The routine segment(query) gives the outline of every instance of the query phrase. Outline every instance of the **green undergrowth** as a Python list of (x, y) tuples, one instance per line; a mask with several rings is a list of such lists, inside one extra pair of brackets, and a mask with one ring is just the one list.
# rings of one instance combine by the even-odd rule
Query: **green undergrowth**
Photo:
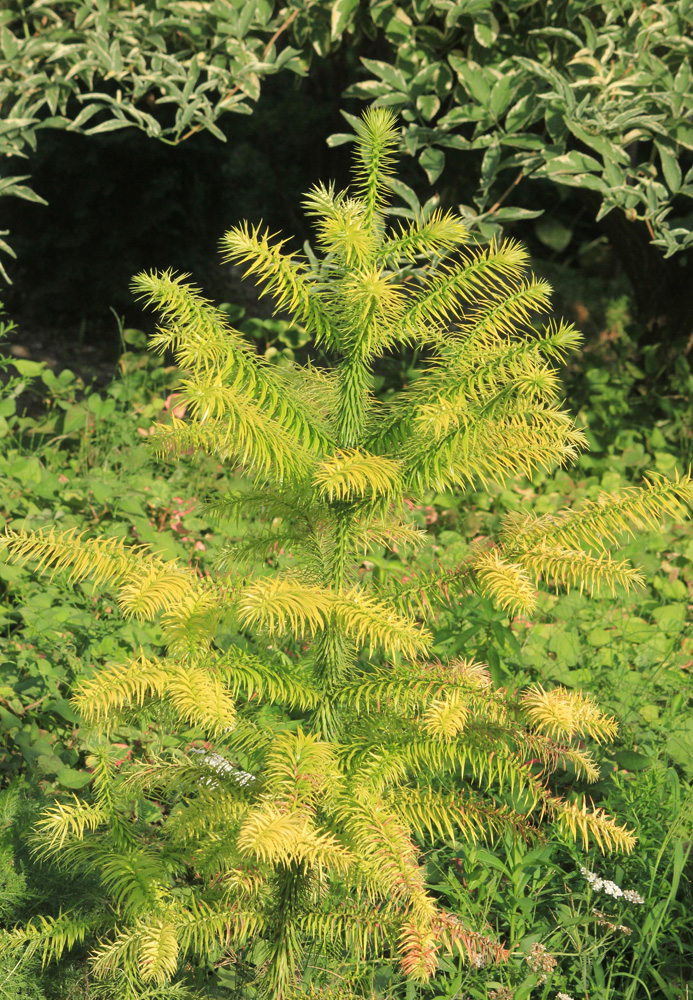
[[(442, 611), (435, 624), (438, 655), (474, 657), (489, 664), (495, 682), (512, 688), (534, 682), (590, 691), (619, 721), (619, 739), (602, 754), (600, 780), (588, 789), (595, 802), (637, 829), (640, 845), (631, 857), (606, 863), (597, 850), (587, 856), (554, 835), (547, 843), (479, 845), (441, 843), (427, 858), (442, 900), (478, 931), (494, 931), (514, 952), (507, 967), (471, 970), (450, 959), (442, 960), (439, 977), (419, 992), (427, 1000), (523, 1000), (565, 996), (603, 1000), (684, 997), (693, 980), (691, 861), (693, 757), (693, 535), (689, 524), (666, 523), (629, 542), (622, 554), (643, 568), (646, 585), (628, 594), (543, 593), (532, 621), (508, 616), (477, 596)], [(211, 458), (158, 462), (146, 445), (155, 421), (166, 421), (176, 409), (177, 372), (145, 351), (140, 331), (122, 331), (125, 349), (114, 381), (102, 392), (93, 391), (69, 371), (57, 375), (40, 363), (6, 359), (0, 366), (0, 527), (59, 528), (146, 543), (163, 555), (214, 574), (221, 543), (215, 523), (202, 504), (205, 496), (237, 486)], [(136, 647), (150, 654), (162, 645), (157, 627), (121, 619), (115, 602), (57, 578), (49, 582), (25, 568), (0, 563), (0, 878), (0, 922), (6, 926), (39, 912), (56, 912), (56, 902), (79, 892), (85, 906), (100, 905), (88, 885), (68, 885), (59, 871), (40, 868), (31, 860), (24, 835), (40, 805), (90, 783), (79, 720), (69, 701), (72, 683)], [(592, 450), (575, 467), (501, 489), (491, 484), (465, 495), (434, 495), (410, 512), (412, 521), (427, 530), (427, 544), (414, 558), (391, 547), (363, 562), (362, 573), (411, 581), (437, 564), (454, 566), (463, 560), (470, 544), (490, 535), (504, 513), (530, 504), (538, 514), (581, 502), (604, 490), (616, 493), (649, 473), (686, 472), (690, 458), (690, 404), (684, 392), (648, 405), (647, 385), (629, 359), (628, 330), (616, 302), (611, 313), (619, 335), (584, 355), (582, 366), (567, 373), (567, 395), (587, 430)], [(85, 978), (84, 956), (77, 952), (57, 970), (0, 968), (0, 998), (97, 997)], [(290, 364), (306, 340), (281, 320), (245, 323), (260, 352), (278, 364)], [(580, 866), (641, 895), (645, 903), (631, 903), (593, 890)], [(403, 996), (401, 975), (381, 962), (369, 980), (378, 996)], [(259, 570), (269, 574), (293, 556), (278, 545)], [(254, 522), (242, 519), (234, 528), (237, 538), (253, 536)], [(563, 792), (586, 790), (568, 770)], [(154, 735), (145, 731), (127, 736), (147, 745)], [(199, 996), (230, 996), (223, 988)]]
[[(436, 983), (432, 997), (510, 1000), (561, 995), (607, 1000), (659, 997), (685, 1000), (693, 986), (693, 908), (691, 842), (693, 828), (693, 536), (689, 523), (666, 522), (641, 533), (618, 551), (641, 568), (646, 583), (636, 590), (588, 598), (579, 592), (542, 593), (533, 619), (510, 618), (476, 596), (440, 617), (437, 638), (439, 655), (473, 656), (489, 664), (496, 683), (517, 687), (533, 682), (590, 691), (619, 721), (619, 737), (602, 756), (600, 781), (586, 788), (595, 803), (626, 818), (638, 832), (639, 842), (633, 857), (607, 862), (597, 849), (586, 856), (555, 837), (540, 845), (467, 846), (456, 852), (443, 845), (432, 857), (444, 901), (480, 929), (492, 929), (515, 949), (514, 958), (505, 968), (473, 972), (453, 963)], [(504, 514), (528, 505), (539, 515), (592, 498), (600, 491), (618, 492), (652, 474), (674, 475), (688, 470), (691, 454), (690, 370), (681, 372), (681, 393), (672, 388), (669, 397), (649, 395), (643, 372), (630, 363), (631, 346), (625, 325), (617, 329), (616, 342), (598, 344), (566, 378), (566, 395), (576, 403), (592, 449), (574, 467), (500, 489), (491, 484), (470, 496), (432, 496), (430, 504), (416, 514), (431, 536), (427, 552), (419, 558), (453, 565), (462, 560), (470, 542), (491, 534)], [(640, 893), (645, 902), (634, 904), (592, 890), (580, 867)], [(413, 573), (416, 568), (402, 561), (395, 571), (386, 558), (373, 572)], [(563, 793), (586, 789), (567, 775)], [(619, 302), (611, 314), (619, 320)]]
[[(644, 532), (621, 551), (644, 570), (647, 585), (632, 593), (588, 598), (577, 591), (560, 594), (542, 593), (534, 618), (512, 620), (478, 597), (440, 617), (437, 635), (439, 656), (470, 655), (489, 663), (495, 682), (513, 687), (535, 682), (589, 691), (619, 720), (619, 736), (602, 755), (600, 781), (587, 787), (567, 775), (563, 792), (587, 791), (595, 804), (622, 815), (638, 832), (639, 844), (632, 858), (606, 862), (597, 849), (588, 858), (553, 836), (547, 844), (464, 848), (456, 853), (443, 845), (432, 861), (440, 872), (442, 897), (467, 919), (476, 915), (478, 930), (491, 928), (516, 950), (509, 966), (473, 974), (451, 962), (447, 976), (438, 980), (439, 997), (499, 998), (555, 997), (560, 990), (569, 996), (608, 1000), (655, 997), (684, 998), (693, 978), (691, 833), (693, 829), (693, 629), (691, 625), (691, 594), (693, 582), (693, 536), (688, 525), (668, 523), (661, 530)], [(487, 490), (461, 505), (456, 497), (436, 497), (422, 514), (431, 531), (430, 558), (453, 564), (463, 556), (470, 538), (484, 537), (501, 514), (531, 500), (537, 514), (594, 496), (599, 490), (619, 491), (651, 466), (647, 442), (636, 451), (643, 461), (630, 465), (628, 455), (534, 481), (511, 491)], [(633, 906), (592, 891), (580, 872), (581, 865), (643, 895), (645, 904)], [(544, 949), (557, 963), (545, 980), (533, 968)]]
[[(184, 414), (176, 397), (177, 372), (145, 350), (146, 336), (139, 330), (121, 330), (124, 348), (115, 378), (103, 392), (93, 391), (68, 369), (56, 376), (44, 363), (0, 358), (0, 528), (65, 530), (146, 544), (165, 558), (196, 567), (201, 573), (214, 573), (221, 543), (216, 523), (200, 502), (215, 491), (228, 492), (241, 485), (208, 456), (182, 456), (170, 462), (157, 460), (146, 444), (156, 424)], [(89, 772), (75, 770), (81, 757), (74, 731), (79, 722), (68, 702), (72, 682), (136, 647), (146, 654), (161, 646), (158, 628), (121, 618), (114, 602), (92, 593), (90, 585), (74, 586), (64, 577), (49, 579), (0, 559), (0, 774), (12, 775), (26, 772), (63, 788), (79, 789), (90, 781)], [(267, 358), (280, 365), (293, 363), (293, 350), (306, 342), (304, 332), (278, 320), (246, 320), (241, 326)], [(270, 572), (284, 550), (266, 560), (263, 571)], [(245, 521), (236, 526), (237, 538), (253, 530)], [(241, 309), (227, 307), (235, 323), (244, 316)]]

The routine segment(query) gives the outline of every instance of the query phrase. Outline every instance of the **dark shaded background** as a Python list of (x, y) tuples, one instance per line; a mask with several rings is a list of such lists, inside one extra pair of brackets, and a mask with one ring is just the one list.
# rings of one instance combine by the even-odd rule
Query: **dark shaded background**
[[(348, 131), (339, 109), (360, 114), (362, 102), (344, 100), (343, 91), (359, 75), (359, 53), (344, 46), (326, 60), (314, 60), (309, 76), (302, 79), (288, 73), (266, 78), (253, 115), (228, 114), (220, 121), (227, 143), (200, 132), (175, 148), (131, 128), (89, 137), (50, 129), (40, 132), (37, 152), (28, 160), (9, 165), (17, 172), (32, 174), (32, 187), (50, 203), (46, 206), (10, 198), (2, 199), (2, 228), (9, 228), (18, 260), (7, 262), (13, 285), (0, 289), (0, 298), (18, 326), (12, 353), (79, 368), (75, 357), (84, 356), (111, 365), (121, 350), (115, 311), (127, 325), (152, 331), (156, 320), (134, 302), (129, 290), (130, 277), (142, 269), (170, 268), (188, 273), (215, 301), (230, 301), (266, 315), (272, 310), (266, 299), (258, 306), (252, 283), (240, 281), (240, 269), (220, 265), (218, 242), (226, 228), (244, 219), (293, 237), (290, 247), (298, 250), (311, 233), (300, 207), (301, 196), (315, 181), (334, 179), (340, 188), (349, 183), (351, 145), (329, 148), (325, 141), (331, 133)], [(617, 259), (579, 194), (540, 181), (515, 200), (536, 206), (538, 197), (547, 214), (560, 220), (574, 233), (568, 247), (556, 251), (538, 239), (534, 222), (516, 223), (507, 232), (528, 244), (537, 268), (567, 263), (575, 280), (567, 294), (557, 296), (556, 307), (590, 331), (589, 315), (572, 307), (575, 289), (594, 276), (618, 289), (624, 281)], [(482, 154), (451, 151), (446, 172), (435, 187), (445, 208), (472, 203), (477, 169), (471, 158)], [(401, 159), (397, 174), (425, 200), (433, 193), (422, 170), (410, 157)]]
[(333, 177), (342, 185), (348, 183), (349, 147), (327, 147), (327, 136), (346, 127), (338, 109), (349, 105), (341, 99), (347, 69), (344, 57), (318, 63), (312, 75), (304, 80), (287, 73), (266, 80), (254, 115), (226, 115), (220, 123), (227, 138), (226, 144), (202, 132), (176, 147), (155, 141), (133, 128), (89, 137), (50, 129), (40, 132), (37, 153), (16, 167), (32, 175), (32, 185), (49, 206), (14, 199), (3, 199), (3, 228), (9, 228), (18, 260), (7, 262), (13, 284), (0, 293), (8, 311), (20, 325), (52, 327), (57, 331), (82, 330), (80, 337), (89, 341), (104, 336), (103, 323), (113, 327), (112, 308), (136, 325), (146, 322), (127, 289), (132, 275), (142, 269), (171, 268), (191, 273), (210, 295), (223, 297), (234, 285), (227, 269), (221, 268), (217, 248), (222, 232), (238, 221), (260, 222), (298, 237), (297, 246), (310, 235), (300, 209), (300, 195), (318, 179)]

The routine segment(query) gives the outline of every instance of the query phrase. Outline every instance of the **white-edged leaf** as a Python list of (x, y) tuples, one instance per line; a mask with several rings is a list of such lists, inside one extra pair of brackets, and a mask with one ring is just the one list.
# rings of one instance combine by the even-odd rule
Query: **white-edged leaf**
[(359, 0), (335, 0), (332, 6), (331, 17), (331, 35), (333, 41), (339, 39), (350, 22), (354, 11), (358, 9), (359, 4)]

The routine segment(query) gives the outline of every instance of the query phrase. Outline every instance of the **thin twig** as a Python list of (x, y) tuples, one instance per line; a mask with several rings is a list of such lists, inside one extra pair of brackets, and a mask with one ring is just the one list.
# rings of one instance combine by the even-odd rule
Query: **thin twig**
[[(281, 25), (270, 39), (262, 53), (262, 60), (264, 60), (273, 45), (279, 37), (293, 22), (299, 14), (299, 9), (295, 9), (285, 22)], [(198, 123), (189, 130), (178, 142), (186, 141), (189, 137), (196, 133), (203, 127), (203, 123)], [(241, 89), (241, 85), (237, 84), (219, 101), (217, 106), (221, 105)]]
[(487, 214), (490, 215), (494, 214), (502, 204), (507, 197), (518, 184), (524, 176), (524, 168), (522, 168), (515, 179), (503, 193), (491, 208)]
[(14, 708), (8, 699), (4, 698), (0, 698), (0, 702), (2, 702), (8, 706), (12, 712), (16, 714), (20, 717), (24, 715), (27, 712), (37, 707), (51, 695), (47, 694), (28, 704), (23, 706), (19, 709)]

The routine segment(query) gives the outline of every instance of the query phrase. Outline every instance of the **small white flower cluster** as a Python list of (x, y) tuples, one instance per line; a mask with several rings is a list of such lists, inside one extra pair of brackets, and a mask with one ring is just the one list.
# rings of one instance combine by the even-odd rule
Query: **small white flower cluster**
[(637, 891), (633, 890), (623, 890), (623, 898), (628, 902), (639, 904), (645, 904), (645, 899)]
[(559, 992), (556, 996), (556, 1000), (572, 1000), (574, 999), (567, 994), (562, 992)]
[(604, 891), (607, 895), (611, 895), (615, 898), (622, 898), (627, 902), (639, 904), (644, 904), (645, 900), (639, 893), (634, 890), (622, 890), (614, 881), (603, 879), (595, 873), (581, 866), (580, 871), (595, 892)]

